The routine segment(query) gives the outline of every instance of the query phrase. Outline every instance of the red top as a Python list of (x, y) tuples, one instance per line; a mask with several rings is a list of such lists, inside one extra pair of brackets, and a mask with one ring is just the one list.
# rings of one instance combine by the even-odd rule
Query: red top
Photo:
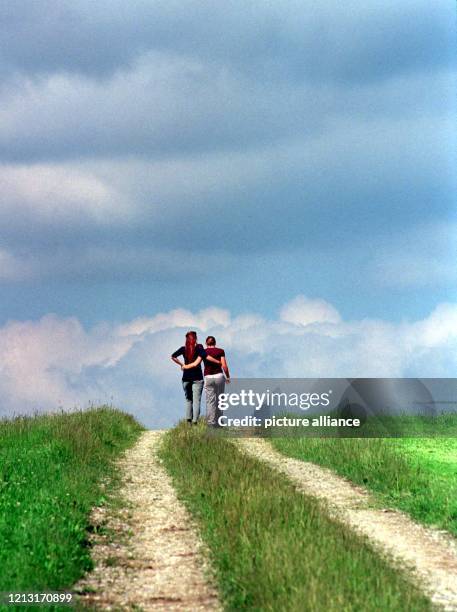
[[(204, 375), (213, 375), (222, 373), (222, 367), (217, 364), (207, 360), (205, 360)], [(206, 347), (206, 354), (216, 359), (220, 360), (221, 356), (225, 356), (225, 351), (220, 348), (212, 346), (213, 347)]]

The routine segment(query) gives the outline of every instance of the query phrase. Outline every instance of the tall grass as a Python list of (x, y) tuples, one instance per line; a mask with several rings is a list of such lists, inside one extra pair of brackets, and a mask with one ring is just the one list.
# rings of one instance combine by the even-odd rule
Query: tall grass
[(203, 538), (209, 546), (221, 593), (227, 610), (297, 611), (337, 611), (362, 610), (366, 612), (383, 610), (402, 611), (430, 609), (430, 604), (398, 568), (394, 568), (363, 539), (329, 518), (317, 501), (298, 492), (284, 477), (260, 462), (238, 451), (233, 443), (210, 435), (200, 427), (192, 429), (180, 426), (166, 434), (161, 452), (166, 467), (172, 475), (177, 491), (199, 522)]
[(107, 494), (100, 484), (101, 477), (114, 483), (113, 459), (134, 441), (141, 430), (140, 425), (129, 415), (108, 407), (65, 414), (24, 417), (0, 421), (0, 591), (38, 591), (67, 588), (92, 566), (87, 538), (88, 518), (92, 506), (104, 504)]
[(439, 526), (457, 535), (457, 440), (452, 438), (418, 439), (361, 439), (315, 438), (292, 436), (271, 438), (272, 444), (285, 455), (295, 458), (316, 463), (332, 469), (339, 474), (371, 490), (383, 503), (403, 510), (419, 521)]

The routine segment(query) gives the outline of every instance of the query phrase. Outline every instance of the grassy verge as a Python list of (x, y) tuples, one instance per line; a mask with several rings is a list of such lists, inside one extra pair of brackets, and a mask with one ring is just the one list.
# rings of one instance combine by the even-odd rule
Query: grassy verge
[(85, 411), (49, 416), (24, 417), (0, 421), (0, 591), (38, 591), (68, 588), (91, 566), (90, 551), (87, 546), (88, 515), (92, 506), (104, 503), (107, 493), (100, 484), (101, 478), (114, 482), (113, 459), (135, 440), (142, 427), (130, 416), (111, 408), (103, 407)]
[(416, 520), (443, 528), (457, 535), (457, 440), (453, 438), (359, 439), (316, 438), (292, 436), (288, 437), (273, 437), (270, 442), (285, 455), (329, 467), (339, 474), (371, 490), (381, 502), (408, 512)]
[(200, 523), (202, 535), (210, 550), (220, 589), (227, 610), (297, 611), (318, 610), (334, 611), (425, 610), (430, 609), (429, 603), (398, 569), (393, 568), (364, 541), (327, 517), (315, 499), (299, 494), (285, 478), (261, 463), (239, 452), (233, 444), (221, 438), (211, 436), (202, 427), (190, 429), (180, 426), (166, 434), (161, 455), (180, 496)]

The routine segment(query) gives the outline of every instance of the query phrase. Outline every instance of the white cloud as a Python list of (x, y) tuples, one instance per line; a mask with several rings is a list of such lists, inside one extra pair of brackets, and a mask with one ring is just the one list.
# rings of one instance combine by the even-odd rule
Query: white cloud
[(436, 307), (429, 317), (412, 325), (409, 332), (412, 336), (412, 343), (417, 336), (421, 338), (421, 344), (427, 348), (437, 348), (453, 341), (457, 335), (457, 309), (455, 304), (449, 303), (442, 303)]
[(299, 296), (287, 304), (281, 309), (280, 316), (281, 320), (292, 324), (304, 326), (314, 323), (337, 323), (341, 320), (338, 312), (334, 307), (323, 300), (319, 299), (308, 299), (303, 296)]
[(226, 310), (212, 307), (204, 309), (195, 314), (190, 311), (183, 309), (176, 309), (166, 313), (161, 313), (151, 318), (145, 317), (133, 320), (132, 322), (122, 325), (118, 328), (118, 332), (121, 336), (140, 335), (146, 333), (152, 333), (172, 328), (194, 327), (204, 331), (220, 325), (226, 328), (230, 322), (230, 313)]
[(182, 394), (179, 371), (169, 359), (171, 352), (183, 343), (185, 331), (196, 327), (202, 341), (207, 333), (214, 334), (220, 345), (226, 347), (233, 377), (399, 377), (403, 376), (442, 377), (455, 375), (457, 364), (457, 304), (440, 304), (425, 320), (395, 324), (376, 320), (342, 321), (334, 307), (322, 300), (311, 300), (299, 296), (283, 307), (279, 320), (266, 320), (252, 313), (232, 318), (229, 312), (213, 307), (194, 313), (180, 309), (114, 326), (107, 323), (85, 330), (76, 318), (63, 319), (51, 314), (38, 321), (10, 322), (0, 329), (0, 396), (3, 415), (55, 409), (60, 405), (67, 409), (93, 402), (112, 402), (134, 414), (149, 426), (169, 426), (182, 416)]
[(83, 171), (70, 165), (55, 164), (13, 165), (9, 164), (0, 166), (0, 181), (2, 185), (2, 196), (1, 219), (10, 219), (16, 215), (39, 222), (64, 224), (77, 221), (79, 223), (84, 219), (95, 223), (110, 224), (115, 218), (119, 222), (122, 218), (123, 207), (121, 200), (110, 187), (108, 181), (103, 182), (87, 169)]

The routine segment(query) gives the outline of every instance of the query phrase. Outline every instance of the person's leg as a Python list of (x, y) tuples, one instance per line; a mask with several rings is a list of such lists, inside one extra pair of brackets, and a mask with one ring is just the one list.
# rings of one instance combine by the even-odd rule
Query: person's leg
[(185, 396), (186, 406), (186, 417), (187, 421), (192, 421), (193, 415), (193, 408), (192, 385), (192, 381), (182, 381)]
[(193, 381), (192, 385), (193, 403), (193, 422), (197, 424), (200, 413), (201, 398), (203, 389), (203, 383), (204, 385), (203, 379), (199, 381)]
[(214, 377), (208, 375), (205, 379), (206, 407), (206, 412), (207, 424), (210, 426), (216, 426), (216, 412), (217, 404), (216, 387)]

